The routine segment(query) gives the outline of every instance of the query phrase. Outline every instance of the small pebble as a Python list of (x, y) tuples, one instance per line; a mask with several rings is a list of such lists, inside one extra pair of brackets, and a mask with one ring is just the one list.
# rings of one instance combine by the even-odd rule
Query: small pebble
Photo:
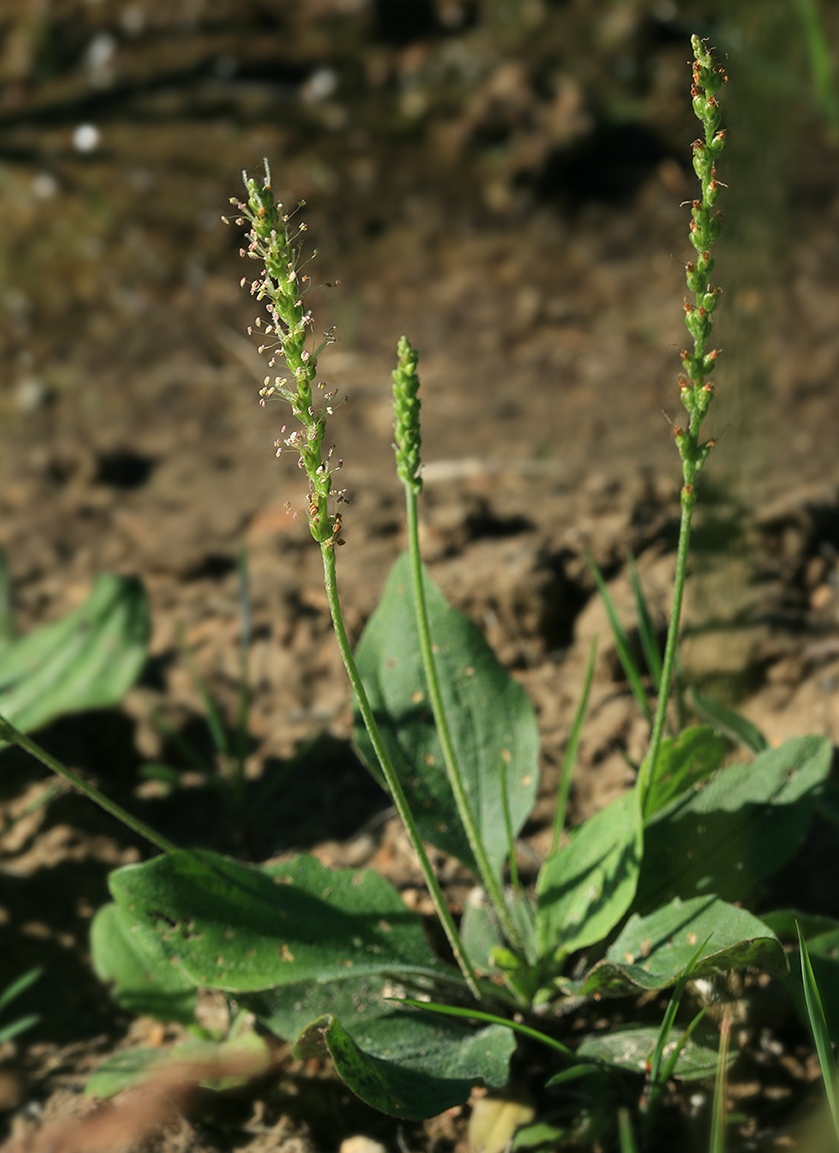
[(355, 1136), (345, 1139), (340, 1146), (339, 1153), (388, 1153), (386, 1147), (378, 1142), (364, 1136)]

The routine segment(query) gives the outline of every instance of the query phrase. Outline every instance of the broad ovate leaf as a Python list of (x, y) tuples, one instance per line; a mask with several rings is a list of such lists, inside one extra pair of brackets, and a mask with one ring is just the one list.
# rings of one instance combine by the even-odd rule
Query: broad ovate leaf
[(420, 917), (408, 910), (397, 891), (375, 871), (332, 870), (305, 854), (286, 861), (255, 868), (206, 851), (176, 851), (142, 864), (123, 867), (109, 876), (110, 891), (123, 914), (121, 923), (137, 942), (138, 951), (162, 950), (176, 968), (193, 983), (236, 993), (301, 982), (339, 980), (349, 972), (358, 975), (398, 972), (418, 976), (449, 976), (457, 983), (457, 972), (436, 958), (425, 940)]
[(650, 913), (678, 896), (685, 900), (698, 896), (714, 895), (732, 903), (747, 899), (757, 883), (780, 869), (800, 849), (811, 823), (814, 803), (832, 763), (832, 743), (825, 737), (793, 738), (778, 748), (760, 753), (750, 765), (733, 765), (722, 770), (702, 789), (683, 793), (652, 818), (645, 828), (645, 850), (635, 907), (640, 914)]
[(683, 901), (678, 898), (647, 917), (631, 916), (601, 962), (597, 964), (574, 991), (584, 995), (630, 995), (664, 988), (676, 982), (692, 961), (691, 978), (712, 977), (737, 969), (759, 968), (782, 977), (787, 973), (785, 953), (775, 934), (760, 920), (744, 910), (713, 897)]
[[(506, 775), (507, 800), (514, 837), (532, 811), (537, 789), (539, 738), (534, 710), (523, 688), (505, 671), (478, 628), (463, 614), (451, 607), (428, 576), (422, 572), (435, 660), (445, 712), (466, 792), (490, 864), (499, 879), (509, 848), (505, 825), (503, 783)], [(356, 659), (377, 723), (424, 839), (475, 868), (472, 852), (460, 823), (430, 705), (415, 616), (409, 556), (404, 555), (394, 564), (379, 605), (367, 624), (357, 649)], [(355, 742), (363, 760), (384, 786), (370, 739), (357, 716)]]
[(647, 821), (657, 812), (686, 790), (710, 777), (721, 765), (726, 749), (725, 740), (710, 726), (696, 726), (684, 730), (675, 737), (662, 739), (656, 762), (655, 779), (651, 782), (644, 808), (644, 814)]
[(0, 649), (0, 714), (24, 733), (38, 728), (66, 713), (116, 705), (132, 685), (143, 667), (150, 630), (148, 603), (142, 585), (136, 579), (100, 574), (83, 605), (60, 620), (37, 629), (20, 638), (6, 638)]
[(239, 1000), (267, 1029), (295, 1042), (295, 1053), (302, 1057), (329, 1053), (340, 1076), (363, 1101), (386, 1113), (406, 1119), (424, 1119), (465, 1101), (476, 1084), (498, 1089), (506, 1083), (515, 1042), (514, 1032), (497, 1024), (478, 1028), (463, 1020), (403, 1006), (391, 999), (410, 995), (412, 988), (376, 977), (347, 975), (344, 979), (282, 987), (245, 996)]

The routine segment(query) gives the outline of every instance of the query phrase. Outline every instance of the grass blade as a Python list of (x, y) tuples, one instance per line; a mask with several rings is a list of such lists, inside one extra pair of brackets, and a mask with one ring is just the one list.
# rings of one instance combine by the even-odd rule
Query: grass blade
[(0, 1011), (2, 1011), (11, 1001), (22, 993), (40, 977), (43, 972), (43, 968), (39, 966), (31, 969), (18, 978), (0, 994)]
[(555, 1039), (519, 1022), (482, 1011), (435, 1003), (415, 1000), (410, 998), (385, 998), (410, 1006), (444, 1015), (476, 1020), (505, 1026), (518, 1033), (538, 1041), (568, 1057), (574, 1057), (573, 1051)]
[(217, 752), (224, 756), (229, 756), (230, 752), (224, 720), (219, 707), (210, 690), (207, 682), (200, 672), (191, 651), (187, 645), (181, 631), (179, 641), (186, 663), (203, 703), (207, 725)]
[(644, 687), (642, 674), (630, 651), (629, 638), (620, 620), (612, 598), (602, 574), (591, 557), (585, 553), (585, 559), (594, 578), (606, 610), (619, 659), (633, 694), (645, 719), (652, 724), (652, 714)]
[(836, 1136), (839, 1143), (839, 1113), (836, 1100), (835, 1083), (836, 1068), (822, 1003), (805, 940), (799, 926), (796, 922), (800, 952), (802, 981), (806, 1006)]
[(237, 559), (239, 582), (240, 642), (240, 682), (236, 716), (235, 751), (237, 766), (237, 775), (241, 787), (244, 783), (245, 763), (247, 758), (249, 742), (248, 719), (251, 696), (249, 673), (249, 655), (252, 636), (252, 619), (247, 548), (243, 545), (239, 552)]
[(584, 720), (587, 710), (595, 663), (598, 639), (595, 635), (592, 643), (583, 682), (581, 695), (569, 735), (562, 766), (555, 810), (553, 834), (551, 852), (556, 850), (564, 826), (571, 781)]
[(629, 1112), (625, 1107), (618, 1110), (618, 1123), (620, 1146), (621, 1153), (638, 1153), (638, 1149), (633, 1130)]
[(732, 738), (752, 752), (759, 753), (769, 748), (768, 740), (755, 725), (735, 711), (710, 699), (699, 692), (694, 688), (690, 688), (689, 693), (690, 702), (703, 718), (708, 721), (723, 734)]
[(655, 628), (653, 624), (647, 600), (642, 587), (633, 556), (630, 552), (628, 559), (628, 566), (637, 611), (639, 635), (654, 688), (658, 694), (661, 678), (662, 660)]

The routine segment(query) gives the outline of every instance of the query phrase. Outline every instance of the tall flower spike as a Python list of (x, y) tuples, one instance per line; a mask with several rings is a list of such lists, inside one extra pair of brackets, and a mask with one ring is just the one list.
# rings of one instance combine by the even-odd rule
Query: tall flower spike
[(685, 485), (692, 495), (696, 477), (708, 455), (710, 444), (699, 444), (699, 430), (713, 398), (713, 386), (706, 378), (713, 369), (718, 355), (717, 350), (708, 350), (712, 321), (720, 289), (709, 284), (714, 265), (710, 250), (719, 237), (722, 218), (714, 209), (721, 186), (716, 177), (716, 163), (725, 147), (725, 130), (720, 128), (721, 110), (716, 94), (727, 81), (726, 73), (715, 64), (713, 57), (699, 38), (694, 35), (691, 41), (694, 53), (692, 96), (693, 111), (704, 127), (704, 136), (693, 143), (693, 166), (701, 185), (701, 197), (692, 201), (689, 238), (698, 256), (686, 265), (686, 284), (696, 301), (684, 303), (685, 323), (693, 341), (693, 351), (682, 352), (683, 367), (688, 380), (680, 379), (680, 396), (690, 419), (684, 434), (676, 437), (677, 448), (682, 459)]
[(324, 457), (323, 444), (329, 406), (315, 410), (312, 387), (320, 354), (333, 339), (330, 334), (318, 348), (311, 347), (312, 317), (302, 300), (309, 287), (309, 277), (300, 273), (300, 244), (295, 242), (306, 230), (305, 223), (291, 224), (292, 213), (283, 213), (283, 204), (273, 201), (270, 170), (266, 159), (264, 179), (260, 182), (243, 174), (248, 202), (232, 201), (240, 214), (237, 224), (249, 221), (248, 245), (241, 255), (262, 262), (262, 273), (250, 283), (250, 293), (260, 301), (267, 299), (268, 325), (263, 328), (261, 319), (256, 319), (255, 326), (271, 337), (277, 351), (272, 353), (271, 365), (278, 354), (284, 359), (291, 375), (290, 380), (278, 377), (272, 382), (267, 376), (260, 392), (260, 404), (275, 394), (290, 403), (293, 415), (303, 428), (276, 442), (278, 450), (282, 443), (298, 452), (300, 467), (307, 473), (309, 488), (307, 507), (310, 530), (314, 539), (322, 544), (334, 536), (332, 522), (328, 510), (332, 471)]
[(420, 414), (421, 403), (417, 395), (420, 382), (417, 372), (418, 354), (404, 335), (397, 344), (398, 366), (392, 373), (393, 383), (393, 394), (396, 467), (399, 478), (418, 497), (422, 488), (420, 449), (421, 445)]

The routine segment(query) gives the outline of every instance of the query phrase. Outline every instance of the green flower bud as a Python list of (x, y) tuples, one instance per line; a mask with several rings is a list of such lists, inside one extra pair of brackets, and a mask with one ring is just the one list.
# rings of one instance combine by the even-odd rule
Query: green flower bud
[(393, 383), (393, 394), (396, 467), (399, 479), (418, 496), (422, 489), (420, 448), (421, 444), (420, 413), (421, 403), (417, 395), (420, 382), (417, 372), (418, 354), (404, 335), (398, 342), (398, 366), (392, 373)]

